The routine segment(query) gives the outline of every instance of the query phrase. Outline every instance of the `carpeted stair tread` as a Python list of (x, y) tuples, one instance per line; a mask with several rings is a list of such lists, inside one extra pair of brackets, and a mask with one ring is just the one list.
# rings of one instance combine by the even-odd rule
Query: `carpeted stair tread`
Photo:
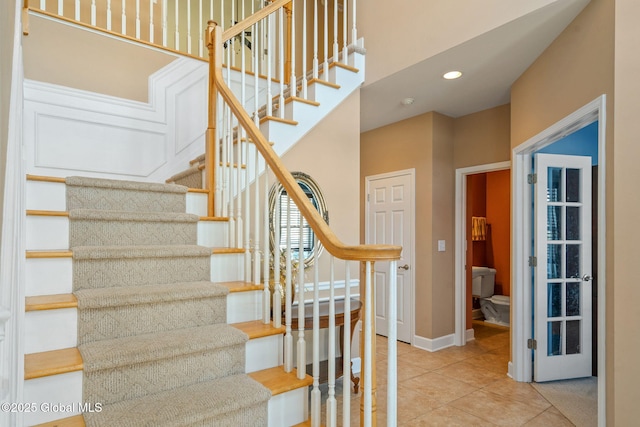
[(105, 426), (116, 427), (176, 427), (199, 426), (233, 427), (242, 426), (267, 426), (267, 402), (271, 396), (269, 390), (245, 375), (241, 374), (195, 384), (135, 399), (103, 406), (101, 413), (88, 413), (84, 415), (87, 427)]
[(173, 184), (165, 184), (78, 177), (68, 177), (66, 181), (66, 201), (68, 210), (85, 208), (92, 209), (138, 211), (185, 212), (187, 187)]
[(150, 304), (154, 303), (212, 297), (224, 297), (230, 292), (227, 287), (207, 281), (161, 284), (104, 288), (86, 289), (75, 291), (78, 309), (101, 308), (125, 305)]
[(194, 214), (166, 212), (141, 212), (85, 209), (78, 209), (69, 211), (69, 246), (136, 245), (163, 245), (190, 244), (197, 242), (197, 224), (199, 217)]
[(68, 212), (70, 220), (116, 221), (118, 221), (159, 222), (174, 222), (197, 223), (199, 216), (194, 214), (167, 212), (147, 212), (125, 211), (109, 210), (87, 209), (75, 209)]
[(185, 257), (202, 257), (211, 256), (212, 249), (196, 245), (129, 245), (127, 246), (79, 246), (73, 248), (73, 260), (80, 260), (112, 259), (121, 258), (132, 259), (139, 258), (162, 258)]
[(108, 340), (97, 341), (80, 345), (79, 349), (83, 359), (85, 373), (108, 369), (115, 369), (121, 366), (140, 364), (157, 360), (174, 358), (182, 355), (199, 353), (245, 343), (248, 339), (246, 334), (226, 324), (215, 324), (203, 326), (127, 337)]
[(119, 189), (137, 191), (144, 191), (164, 193), (171, 193), (186, 194), (187, 188), (182, 186), (170, 185), (158, 183), (137, 181), (117, 180), (76, 176), (68, 177), (65, 180), (67, 186), (88, 187), (100, 188)]

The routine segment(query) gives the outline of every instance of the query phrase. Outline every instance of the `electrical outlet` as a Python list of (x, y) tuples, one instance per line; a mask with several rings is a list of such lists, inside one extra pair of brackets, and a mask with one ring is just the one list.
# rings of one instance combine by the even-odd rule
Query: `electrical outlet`
[(444, 252), (446, 248), (445, 240), (438, 240), (438, 251), (440, 252)]

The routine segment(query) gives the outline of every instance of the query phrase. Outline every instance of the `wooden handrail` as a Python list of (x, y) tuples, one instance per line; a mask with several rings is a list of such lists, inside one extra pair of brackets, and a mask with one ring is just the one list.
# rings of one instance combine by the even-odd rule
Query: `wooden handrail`
[[(223, 40), (227, 40), (227, 32), (222, 33), (221, 27), (210, 21), (207, 29), (208, 35), (208, 46), (215, 51), (210, 56), (214, 62), (209, 70), (213, 73), (210, 77), (213, 88), (210, 92), (210, 105), (215, 104), (215, 91), (219, 92), (237, 118), (240, 125), (244, 128), (274, 174), (294, 201), (305, 218), (327, 251), (339, 259), (359, 261), (381, 261), (396, 260), (400, 257), (402, 247), (391, 245), (362, 245), (348, 246), (341, 242), (322, 218), (306, 196), (295, 179), (285, 167), (269, 143), (224, 81), (222, 73), (222, 58), (220, 54)], [(287, 4), (287, 0), (273, 2), (269, 7)]]
[(275, 0), (268, 5), (254, 13), (240, 22), (234, 25), (223, 32), (220, 40), (229, 40), (236, 36), (241, 34), (245, 30), (265, 18), (269, 15), (285, 5), (291, 2), (291, 0)]

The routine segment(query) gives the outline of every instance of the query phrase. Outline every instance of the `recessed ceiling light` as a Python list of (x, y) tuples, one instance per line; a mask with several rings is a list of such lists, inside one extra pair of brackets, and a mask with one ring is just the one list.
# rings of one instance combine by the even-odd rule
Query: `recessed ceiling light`
[(462, 76), (462, 72), (458, 71), (451, 71), (444, 74), (443, 77), (444, 78), (449, 80), (456, 79)]
[(410, 105), (414, 103), (415, 99), (411, 97), (406, 97), (408, 98), (405, 98), (401, 101), (403, 105)]

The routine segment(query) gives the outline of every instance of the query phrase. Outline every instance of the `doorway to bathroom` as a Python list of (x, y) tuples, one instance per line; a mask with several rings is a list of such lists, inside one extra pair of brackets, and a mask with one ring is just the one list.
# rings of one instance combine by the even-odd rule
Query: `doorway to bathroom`
[[(456, 173), (455, 270), (455, 327), (454, 344), (460, 346), (473, 338), (473, 316), (481, 317), (481, 310), (478, 306), (473, 312), (474, 300), (472, 294), (472, 266), (492, 269), (493, 278), (498, 286), (492, 292), (508, 298), (510, 291), (510, 208), (509, 204), (510, 190), (510, 173), (511, 161), (502, 162), (457, 169)], [(502, 311), (506, 317), (503, 321), (494, 318), (494, 323), (508, 324), (508, 304), (507, 309)]]

